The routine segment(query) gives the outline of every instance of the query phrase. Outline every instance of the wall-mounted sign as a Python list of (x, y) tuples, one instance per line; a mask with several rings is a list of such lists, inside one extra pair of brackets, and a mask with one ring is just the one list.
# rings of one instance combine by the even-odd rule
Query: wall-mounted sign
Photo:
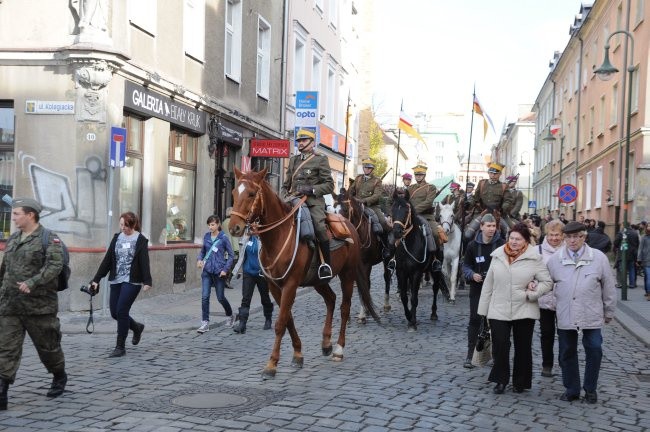
[(50, 101), (26, 100), (25, 111), (26, 114), (61, 114), (65, 115), (74, 114), (75, 110), (75, 102), (71, 101)]
[(168, 97), (150, 90), (142, 86), (129, 81), (125, 81), (125, 87), (124, 106), (132, 110), (146, 115), (164, 120), (181, 127), (202, 134), (206, 132), (206, 113), (195, 109), (187, 105), (179, 103)]
[(218, 138), (232, 145), (239, 147), (243, 146), (243, 128), (237, 125), (226, 120), (220, 118), (218, 121), (217, 134)]
[[(319, 130), (318, 91), (296, 91), (296, 115), (294, 127), (294, 138), (300, 129), (305, 128), (315, 133), (316, 137), (315, 142), (317, 146), (320, 142)], [(295, 151), (297, 154), (297, 144), (295, 144)]]
[(250, 142), (250, 157), (288, 158), (290, 157), (290, 144), (289, 140), (266, 140), (252, 139)]

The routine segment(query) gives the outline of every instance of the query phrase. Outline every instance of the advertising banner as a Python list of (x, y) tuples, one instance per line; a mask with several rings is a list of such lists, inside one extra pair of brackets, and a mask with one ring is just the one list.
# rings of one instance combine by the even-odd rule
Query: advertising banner
[[(307, 129), (313, 132), (316, 137), (315, 143), (318, 144), (320, 140), (319, 130), (318, 126), (319, 122), (318, 103), (318, 91), (298, 91), (296, 94), (296, 114), (294, 134), (295, 137), (300, 129)], [(294, 152), (297, 152), (297, 146), (294, 139)]]

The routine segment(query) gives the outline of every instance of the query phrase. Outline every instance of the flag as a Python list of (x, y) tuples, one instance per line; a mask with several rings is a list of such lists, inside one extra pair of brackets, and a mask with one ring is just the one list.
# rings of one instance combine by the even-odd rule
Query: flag
[(550, 127), (550, 133), (553, 135), (555, 135), (560, 131), (561, 127), (559, 124), (551, 124)]
[(413, 122), (409, 116), (403, 111), (401, 110), (398, 124), (398, 128), (406, 133), (412, 137), (425, 142), (424, 138), (423, 138), (413, 126)]
[(485, 111), (482, 108), (476, 96), (474, 95), (473, 107), (473, 111), (479, 115), (483, 117), (484, 123), (484, 140), (486, 136), (488, 129), (488, 121), (491, 128), (492, 126), (493, 131), (495, 131), (492, 121)]

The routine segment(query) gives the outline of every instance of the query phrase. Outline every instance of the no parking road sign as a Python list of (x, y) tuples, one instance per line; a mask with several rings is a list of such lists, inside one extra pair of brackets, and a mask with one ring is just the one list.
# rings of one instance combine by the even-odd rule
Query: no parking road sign
[(574, 185), (570, 184), (562, 184), (558, 190), (558, 197), (561, 202), (567, 204), (574, 202), (577, 198), (578, 194), (577, 189)]

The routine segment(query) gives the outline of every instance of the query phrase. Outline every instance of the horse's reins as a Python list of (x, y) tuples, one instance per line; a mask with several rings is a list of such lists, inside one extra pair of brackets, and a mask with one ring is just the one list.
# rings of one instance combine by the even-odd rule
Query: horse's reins
[(405, 238), (413, 230), (414, 226), (411, 220), (411, 207), (412, 206), (408, 205), (408, 212), (406, 220), (404, 223), (398, 220), (394, 220), (392, 224), (397, 224), (402, 226), (404, 231), (402, 238), (395, 241), (396, 247), (401, 244), (404, 249), (409, 256), (415, 261), (421, 264), (426, 261), (427, 253), (427, 240), (426, 233), (422, 232), (424, 239), (424, 250), (423, 259), (419, 260), (413, 256), (406, 246), (406, 242), (401, 240)]
[[(368, 230), (366, 240), (367, 238), (367, 243), (364, 242), (364, 244), (360, 246), (363, 250), (369, 248), (372, 242), (371, 231), (371, 222), (368, 216)], [(351, 222), (354, 209), (351, 199), (342, 201), (343, 203), (347, 203), (349, 210), (348, 218)], [(355, 228), (358, 233), (360, 228), (363, 221), (364, 215), (362, 211), (359, 217), (359, 221)]]

